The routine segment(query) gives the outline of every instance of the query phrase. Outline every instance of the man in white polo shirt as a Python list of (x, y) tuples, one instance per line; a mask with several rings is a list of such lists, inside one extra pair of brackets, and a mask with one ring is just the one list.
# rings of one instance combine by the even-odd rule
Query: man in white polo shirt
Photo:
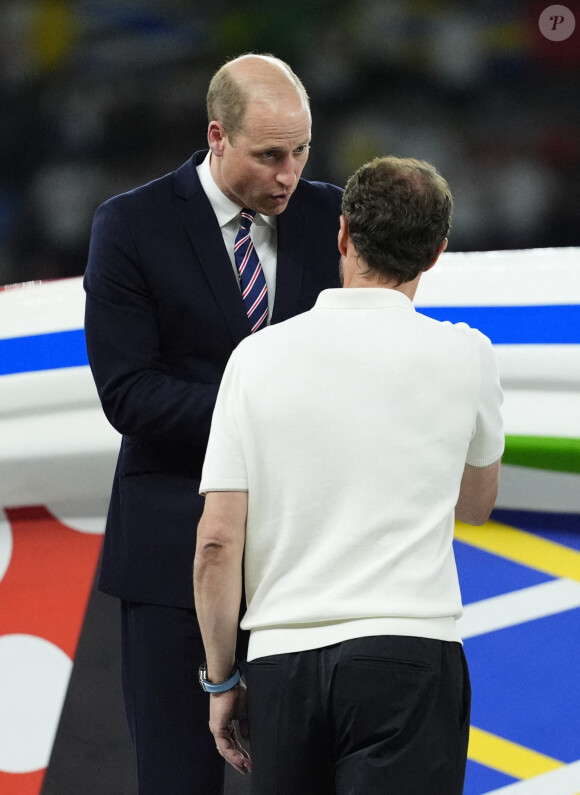
[[(452, 207), (449, 186), (429, 163), (386, 156), (366, 164), (350, 178), (344, 195), (339, 239), (344, 289), (323, 290), (312, 310), (243, 341), (231, 356), (219, 391), (199, 490), (207, 496), (198, 532), (194, 577), (196, 606), (207, 656), (201, 685), (210, 692), (210, 726), (221, 754), (242, 773), (253, 768), (252, 792), (262, 794), (459, 795), (463, 790), (470, 712), (469, 677), (456, 622), (463, 611), (452, 547), (454, 517), (476, 525), (486, 521), (495, 501), (504, 439), (500, 410), (502, 395), (491, 341), (465, 324), (441, 323), (416, 312), (412, 302), (422, 273), (432, 267), (446, 247)], [(252, 762), (240, 744), (232, 721), (244, 717), (244, 692), (233, 656), (241, 595), (243, 555), (247, 608), (241, 627), (251, 631), (246, 674)]]

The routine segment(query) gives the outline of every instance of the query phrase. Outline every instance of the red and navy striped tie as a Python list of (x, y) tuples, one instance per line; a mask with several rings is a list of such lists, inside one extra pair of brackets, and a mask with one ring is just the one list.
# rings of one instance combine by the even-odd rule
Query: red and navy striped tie
[(267, 287), (264, 274), (250, 235), (250, 228), (255, 216), (255, 211), (244, 208), (241, 212), (241, 224), (236, 237), (234, 248), (235, 262), (238, 270), (243, 300), (250, 323), (252, 334), (266, 325), (268, 316), (268, 306)]

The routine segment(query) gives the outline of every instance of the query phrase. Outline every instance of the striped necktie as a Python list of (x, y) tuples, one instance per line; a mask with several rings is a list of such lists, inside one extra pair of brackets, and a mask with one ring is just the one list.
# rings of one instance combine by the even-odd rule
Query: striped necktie
[(252, 333), (266, 326), (268, 315), (268, 306), (267, 287), (264, 274), (250, 235), (250, 228), (255, 216), (255, 211), (244, 208), (241, 212), (241, 224), (235, 240), (234, 253), (236, 266), (238, 270), (243, 300), (250, 323)]

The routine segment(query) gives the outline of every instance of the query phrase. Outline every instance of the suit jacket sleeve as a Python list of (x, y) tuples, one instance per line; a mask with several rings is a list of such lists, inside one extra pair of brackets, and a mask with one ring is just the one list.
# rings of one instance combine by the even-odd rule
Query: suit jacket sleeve
[[(120, 205), (110, 200), (98, 209), (94, 218), (84, 283), (86, 293), (85, 330), (89, 360), (104, 411), (110, 423), (122, 434), (177, 445), (205, 449), (220, 378), (208, 379), (209, 383), (193, 382), (187, 377), (178, 377), (169, 370), (159, 327), (158, 297), (147, 281), (141, 265), (142, 257)], [(164, 267), (172, 267), (170, 249), (168, 244)], [(147, 241), (140, 240), (139, 246), (147, 246)]]

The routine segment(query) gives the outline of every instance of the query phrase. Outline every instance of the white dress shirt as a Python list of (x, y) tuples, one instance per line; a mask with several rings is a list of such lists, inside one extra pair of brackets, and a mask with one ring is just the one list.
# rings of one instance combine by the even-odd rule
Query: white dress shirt
[[(216, 215), (238, 284), (239, 284), (238, 273), (234, 256), (234, 243), (239, 229), (241, 208), (224, 195), (217, 185), (211, 173), (210, 164), (211, 152), (197, 167), (197, 172), (202, 186)], [(268, 290), (268, 324), (271, 319), (274, 302), (276, 281), (277, 247), (277, 239), (276, 216), (267, 216), (257, 213), (251, 228), (251, 236), (263, 270)]]

